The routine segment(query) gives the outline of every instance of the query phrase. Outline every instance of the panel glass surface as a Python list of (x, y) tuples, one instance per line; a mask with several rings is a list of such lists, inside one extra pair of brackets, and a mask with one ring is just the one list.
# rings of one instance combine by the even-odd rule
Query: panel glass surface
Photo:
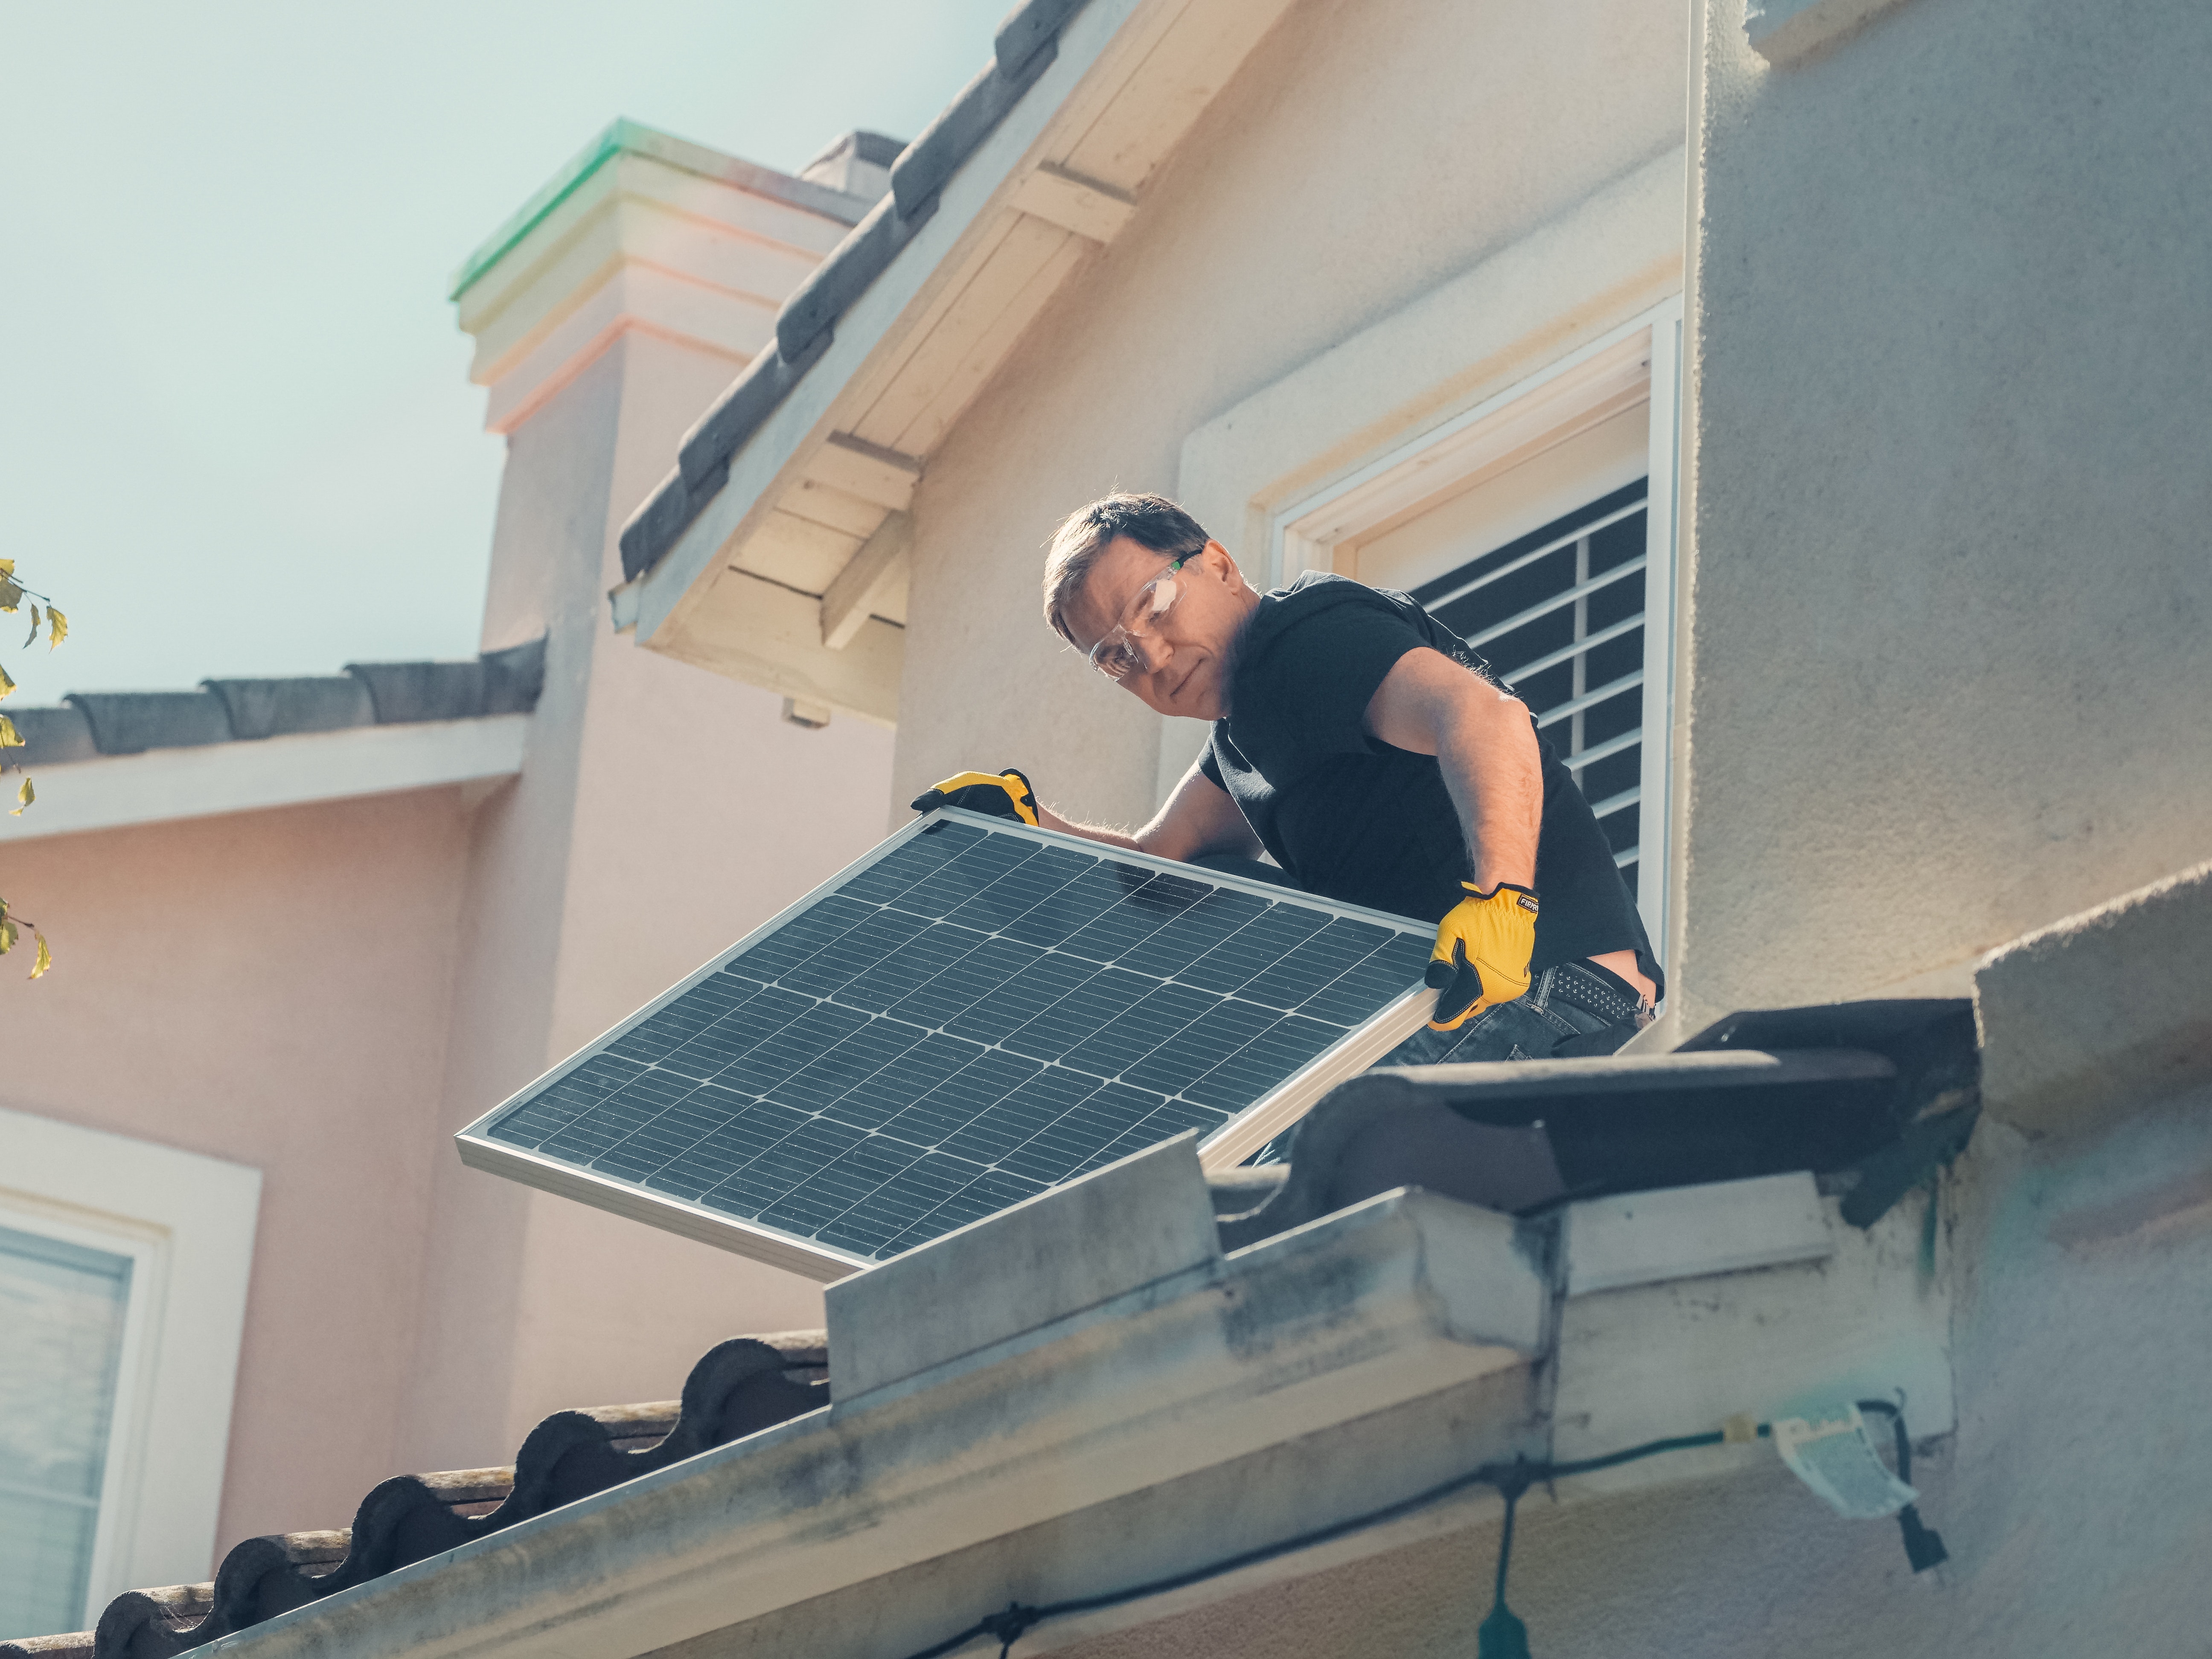
[(715, 971), (503, 1114), (489, 1139), (864, 1258), (883, 1260), (1063, 1182), (1194, 1127), (1209, 1132), (1252, 1104), (1419, 981), (1431, 939), (1334, 913), (1286, 891), (1280, 898), (942, 817), (726, 960)]

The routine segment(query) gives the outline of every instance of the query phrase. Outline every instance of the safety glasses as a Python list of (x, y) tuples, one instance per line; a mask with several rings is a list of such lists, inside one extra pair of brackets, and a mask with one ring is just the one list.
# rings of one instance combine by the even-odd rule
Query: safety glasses
[(1176, 577), (1186, 561), (1180, 556), (1165, 567), (1162, 573), (1139, 588), (1123, 614), (1127, 620), (1114, 628), (1091, 648), (1088, 657), (1091, 666), (1118, 684), (1133, 673), (1144, 672), (1149, 665), (1134, 641), (1150, 636), (1152, 629), (1167, 616), (1182, 595), (1182, 586)]

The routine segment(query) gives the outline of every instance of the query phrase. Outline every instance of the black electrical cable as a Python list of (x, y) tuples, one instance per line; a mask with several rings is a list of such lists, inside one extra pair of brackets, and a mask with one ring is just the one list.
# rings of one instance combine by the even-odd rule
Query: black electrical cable
[[(1498, 1571), (1501, 1608), (1514, 1504), (1530, 1486), (1614, 1467), (1667, 1452), (1723, 1443), (1726, 1437), (1723, 1431), (1655, 1440), (1601, 1456), (1556, 1463), (1539, 1463), (1519, 1458), (1510, 1463), (1484, 1465), (1402, 1500), (1298, 1536), (1245, 1552), (1187, 1571), (1110, 1593), (1034, 1606), (1015, 1601), (951, 1637), (909, 1656), (909, 1659), (939, 1659), (982, 1636), (999, 1638), (1003, 1659), (1023, 1634), (1041, 1622), (1160, 1595), (1400, 1518), (1477, 1485), (1490, 1485), (1507, 1498), (1507, 1516)], [(1768, 1436), (1769, 1425), (1759, 1424), (1756, 1433)]]
[[(1914, 1504), (1907, 1504), (1898, 1514), (1905, 1548), (1913, 1572), (1917, 1574), (1948, 1561), (1948, 1551), (1939, 1534), (1923, 1523)], [(1911, 1483), (1911, 1443), (1900, 1408), (1890, 1402), (1875, 1399), (1856, 1401), (1859, 1411), (1887, 1414), (1893, 1427), (1897, 1480), (1908, 1486)]]

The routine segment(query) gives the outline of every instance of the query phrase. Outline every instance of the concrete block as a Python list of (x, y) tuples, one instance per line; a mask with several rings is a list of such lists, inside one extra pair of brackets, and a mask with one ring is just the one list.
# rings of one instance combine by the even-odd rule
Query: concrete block
[(1982, 1048), (1984, 1110), (2033, 1136), (2073, 1133), (2108, 1123), (2212, 1077), (2212, 995), (2206, 992), (2203, 953), (2212, 933), (2212, 863), (2208, 861), (2021, 939), (1991, 953), (1977, 973), (1975, 1005)]
[(825, 1294), (833, 1399), (842, 1406), (872, 1390), (903, 1380), (1219, 1257), (1214, 1217), (1193, 1132), (1048, 1192), (831, 1285)]
[(1825, 1259), (1834, 1247), (1812, 1175), (1795, 1172), (1746, 1180), (1612, 1196), (1568, 1206), (1565, 1224), (1567, 1294), (1573, 1296), (1673, 1279)]

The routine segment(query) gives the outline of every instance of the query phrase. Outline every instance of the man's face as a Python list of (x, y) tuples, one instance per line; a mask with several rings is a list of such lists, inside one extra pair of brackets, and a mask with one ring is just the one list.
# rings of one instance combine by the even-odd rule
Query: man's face
[(1218, 719), (1228, 713), (1230, 660), (1234, 638), (1257, 598), (1225, 550), (1214, 541), (1188, 558), (1173, 579), (1179, 586), (1176, 602), (1164, 615), (1151, 617), (1142, 590), (1167, 570), (1173, 559), (1124, 537), (1116, 538), (1096, 561), (1066, 619), (1078, 647), (1087, 653), (1118, 625), (1142, 628), (1129, 641), (1143, 665), (1121, 679), (1120, 684), (1161, 714), (1205, 720)]

